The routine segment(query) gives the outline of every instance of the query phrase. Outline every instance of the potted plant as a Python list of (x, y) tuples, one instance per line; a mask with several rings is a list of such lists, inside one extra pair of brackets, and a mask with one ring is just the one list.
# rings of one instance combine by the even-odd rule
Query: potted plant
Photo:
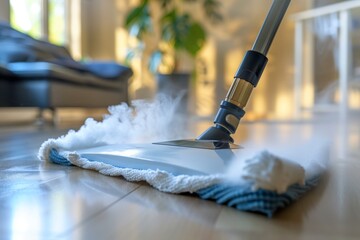
[(216, 0), (141, 0), (138, 5), (131, 9), (126, 18), (125, 26), (131, 36), (138, 39), (136, 46), (132, 47), (128, 52), (127, 59), (129, 62), (134, 57), (145, 52), (148, 56), (147, 63), (148, 68), (152, 73), (157, 74), (158, 86), (158, 91), (164, 91), (170, 94), (179, 93), (179, 89), (187, 88), (189, 84), (189, 80), (193, 69), (188, 69), (184, 71), (184, 62), (193, 61), (205, 43), (207, 38), (204, 26), (194, 18), (194, 8), (197, 7), (203, 11), (203, 15), (209, 20), (213, 22), (220, 21), (222, 17), (219, 11), (220, 3)]

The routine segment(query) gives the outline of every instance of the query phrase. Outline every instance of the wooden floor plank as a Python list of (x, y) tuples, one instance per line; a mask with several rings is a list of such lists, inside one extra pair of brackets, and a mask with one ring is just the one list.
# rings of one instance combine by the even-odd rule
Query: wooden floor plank
[(360, 233), (360, 168), (360, 117), (348, 124), (346, 132), (338, 132), (338, 126), (328, 122), (318, 124), (304, 123), (273, 123), (241, 124), (236, 140), (245, 139), (262, 145), (270, 140), (286, 144), (287, 139), (294, 137), (303, 138), (311, 137), (314, 130), (333, 131), (331, 135), (333, 142), (328, 172), (318, 187), (287, 208), (279, 212), (271, 219), (259, 214), (243, 212), (189, 195), (179, 195), (162, 193), (142, 183), (130, 183), (121, 178), (104, 176), (94, 171), (84, 170), (77, 167), (67, 167), (39, 161), (36, 156), (41, 143), (51, 137), (58, 137), (68, 131), (52, 129), (41, 130), (28, 128), (10, 131), (0, 129), (0, 235), (2, 239), (49, 239), (53, 237), (63, 239), (359, 239)]
[[(82, 222), (96, 215), (121, 198), (138, 187), (136, 183), (130, 183), (123, 180), (104, 176), (92, 171), (82, 170), (73, 167), (72, 171), (50, 171), (32, 174), (23, 174), (11, 173), (12, 177), (5, 176), (9, 183), (5, 188), (12, 192), (1, 198), (0, 205), (0, 215), (3, 220), (8, 219), (0, 225), (0, 234), (5, 235), (18, 234), (55, 237), (74, 228)], [(36, 182), (39, 179), (43, 180)]]
[[(117, 202), (108, 209), (64, 237), (64, 239), (239, 239), (230, 233), (214, 231), (211, 223), (215, 221), (220, 207), (210, 203), (204, 202), (204, 207), (211, 213), (205, 214), (202, 209), (198, 212), (196, 207), (199, 206), (196, 202), (201, 200), (190, 198), (194, 201), (180, 200), (173, 201), (165, 197), (164, 199), (148, 199), (145, 195), (143, 200), (133, 196), (136, 195), (141, 196), (149, 187), (141, 187), (123, 199)], [(176, 203), (182, 202), (177, 209)], [(181, 196), (176, 196), (181, 199), (187, 197)], [(187, 202), (187, 206), (181, 205)], [(208, 219), (203, 218), (208, 215)], [(155, 191), (151, 189), (148, 191)]]

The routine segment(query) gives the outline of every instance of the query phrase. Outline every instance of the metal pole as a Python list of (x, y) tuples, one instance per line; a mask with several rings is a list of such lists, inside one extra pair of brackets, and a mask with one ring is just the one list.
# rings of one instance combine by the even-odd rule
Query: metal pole
[(274, 38), (278, 28), (289, 5), (291, 0), (274, 0), (274, 1), (262, 27), (252, 48), (252, 50), (261, 53), (266, 56), (267, 53), (269, 49)]
[(343, 119), (346, 116), (348, 108), (348, 93), (349, 71), (350, 60), (349, 57), (349, 31), (350, 25), (349, 27), (350, 16), (349, 11), (345, 10), (340, 12), (339, 17), (340, 23), (339, 56), (339, 82), (340, 98), (339, 105), (340, 111), (340, 115)]
[(267, 61), (266, 55), (269, 49), (278, 28), (289, 5), (291, 0), (274, 0), (268, 14), (260, 31), (252, 49), (247, 52), (234, 77), (234, 80), (224, 100), (221, 102), (219, 110), (214, 120), (214, 125), (208, 129), (197, 138), (197, 140), (220, 142), (221, 147), (226, 148), (229, 143), (233, 143), (234, 141), (230, 135), (235, 133), (241, 118), (244, 116), (245, 112), (243, 109), (246, 105), (253, 89), (257, 84), (266, 65)]
[(294, 100), (295, 112), (295, 116), (297, 119), (300, 115), (302, 106), (302, 91), (303, 71), (303, 22), (300, 20), (295, 22), (295, 49), (294, 60), (295, 64), (294, 69), (295, 67), (294, 92)]
[(350, 13), (347, 9), (339, 13), (340, 28), (339, 47), (339, 84), (340, 96), (339, 105), (340, 131), (339, 158), (346, 158), (347, 154), (348, 140), (348, 134), (347, 136), (348, 128), (347, 124), (348, 118), (348, 94), (349, 72), (350, 58), (349, 60), (350, 45), (349, 43), (350, 39), (349, 35), (350, 25)]

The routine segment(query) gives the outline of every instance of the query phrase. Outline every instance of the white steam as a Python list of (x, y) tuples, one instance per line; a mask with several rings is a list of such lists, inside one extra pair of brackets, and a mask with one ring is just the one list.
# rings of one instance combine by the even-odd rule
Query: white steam
[(131, 107), (125, 103), (115, 106), (108, 107), (109, 114), (105, 115), (103, 121), (97, 121), (92, 118), (88, 118), (83, 125), (78, 131), (70, 130), (68, 133), (57, 140), (59, 147), (65, 150), (75, 150), (83, 148), (88, 148), (102, 145), (128, 143), (141, 143), (159, 141), (182, 138), (187, 134), (184, 125), (184, 116), (178, 113), (179, 106), (181, 97), (173, 99), (160, 94), (154, 101), (138, 100), (133, 101)]
[[(323, 172), (326, 168), (329, 151), (329, 134), (322, 134), (328, 131), (329, 127), (325, 125), (325, 131), (320, 132), (322, 125), (310, 124), (288, 125), (283, 129), (278, 128), (283, 125), (270, 124), (264, 127), (260, 126), (260, 131), (256, 131), (256, 124), (245, 127), (249, 132), (248, 139), (240, 144), (244, 147), (229, 166), (225, 174), (225, 179), (238, 183), (249, 182), (256, 188), (263, 188), (283, 192), (291, 184), (304, 182), (304, 180)], [(68, 134), (57, 139), (50, 139), (44, 143), (39, 152), (39, 158), (44, 160), (48, 158), (50, 149), (54, 147), (63, 151), (72, 151), (104, 145), (128, 143), (148, 143), (173, 139), (180, 139), (187, 136), (184, 122), (184, 116), (178, 113), (181, 97), (174, 99), (160, 95), (152, 102), (141, 100), (133, 101), (131, 108), (126, 104), (109, 107), (109, 112), (102, 121), (96, 121), (91, 118), (87, 119), (82, 127), (77, 131), (71, 130)]]

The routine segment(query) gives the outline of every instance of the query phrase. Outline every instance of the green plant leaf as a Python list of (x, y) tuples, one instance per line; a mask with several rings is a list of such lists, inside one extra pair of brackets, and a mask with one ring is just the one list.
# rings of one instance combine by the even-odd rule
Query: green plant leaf
[(148, 0), (144, 0), (140, 6), (136, 7), (130, 11), (126, 18), (125, 22), (125, 26), (131, 36), (134, 36), (141, 40), (143, 34), (152, 30), (152, 22), (148, 5)]
[[(166, 71), (166, 66), (169, 65), (171, 69), (177, 66), (177, 52), (186, 52), (191, 56), (195, 57), (206, 42), (206, 33), (202, 25), (193, 19), (193, 12), (187, 13), (186, 8), (179, 10), (179, 4), (200, 4), (207, 18), (212, 22), (218, 21), (222, 19), (220, 12), (220, 8), (221, 4), (220, 0), (142, 0), (139, 5), (131, 10), (126, 18), (125, 25), (131, 35), (137, 37), (142, 43), (144, 39), (143, 35), (159, 29), (153, 27), (154, 23), (153, 18), (156, 14), (161, 14), (158, 27), (159, 26), (161, 37), (161, 42), (158, 46), (157, 50), (153, 52), (149, 58), (148, 65), (151, 72), (157, 72), (160, 65), (162, 70)], [(149, 7), (149, 3), (158, 5), (161, 9), (160, 13), (151, 13), (152, 8)], [(129, 53), (129, 61), (137, 55), (136, 51)], [(145, 44), (143, 48), (147, 49)], [(174, 57), (173, 61), (170, 60)]]
[(218, 10), (220, 8), (221, 4), (219, 1), (215, 0), (204, 0), (203, 3), (203, 7), (206, 15), (212, 22), (216, 23), (223, 20), (223, 16), (222, 15)]
[(174, 0), (158, 0), (160, 4), (160, 5), (162, 8), (166, 8), (170, 6), (173, 1)]
[(162, 40), (167, 42), (171, 44), (176, 50), (184, 50), (192, 56), (196, 56), (198, 52), (203, 46), (206, 40), (206, 36), (205, 31), (202, 26), (198, 23), (194, 22), (191, 18), (189, 14), (184, 14), (178, 15), (176, 10), (174, 9), (165, 14), (161, 19), (161, 23), (163, 24), (162, 35)]
[(141, 17), (142, 13), (143, 14), (145, 6), (144, 3), (139, 6), (134, 8), (130, 11), (126, 17), (125, 22), (125, 27), (128, 28), (135, 22), (138, 22)]
[(176, 49), (184, 49), (183, 44), (184, 35), (186, 37), (187, 34), (191, 25), (190, 18), (191, 17), (187, 14), (178, 15), (176, 10), (174, 9), (165, 14), (162, 18), (161, 20), (162, 26), (162, 40), (169, 43), (170, 44)]
[(160, 20), (160, 23), (164, 25), (168, 25), (174, 22), (175, 20), (176, 22), (177, 13), (176, 9), (171, 9), (171, 10), (164, 12), (164, 13)]
[(192, 23), (190, 27), (187, 34), (183, 36), (183, 40), (182, 41), (183, 47), (187, 52), (193, 56), (196, 56), (205, 43), (206, 39), (206, 35), (205, 31), (200, 24), (196, 23)]

